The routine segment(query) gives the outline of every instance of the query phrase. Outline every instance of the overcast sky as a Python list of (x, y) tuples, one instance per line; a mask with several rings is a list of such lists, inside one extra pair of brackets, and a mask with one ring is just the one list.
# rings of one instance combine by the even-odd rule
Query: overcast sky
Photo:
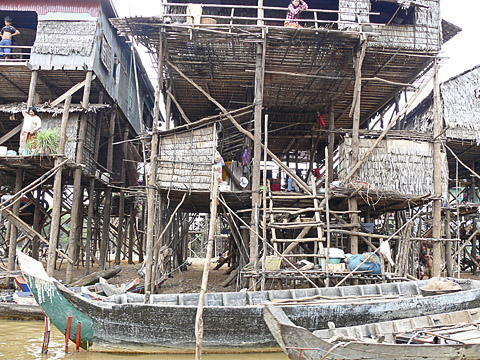
[[(440, 72), (441, 82), (445, 80), (477, 65), (480, 64), (480, 33), (479, 29), (480, 21), (480, 0), (441, 0), (441, 12), (442, 18), (462, 28), (463, 31), (444, 45), (442, 54), (445, 58)], [(161, 13), (161, 0), (112, 0), (120, 17), (131, 16), (155, 16)], [(145, 67), (151, 70), (151, 65), (148, 57), (144, 57)], [(153, 74), (150, 70), (149, 74)]]

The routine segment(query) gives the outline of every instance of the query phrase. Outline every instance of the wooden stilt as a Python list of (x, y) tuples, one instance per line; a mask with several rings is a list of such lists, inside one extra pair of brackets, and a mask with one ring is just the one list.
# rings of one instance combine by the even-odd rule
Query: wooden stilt
[(334, 149), (335, 135), (333, 131), (334, 131), (335, 127), (335, 121), (334, 104), (330, 102), (329, 114), (328, 127), (329, 125), (328, 144), (328, 151), (327, 149), (328, 155), (327, 153), (328, 167), (327, 169), (328, 173), (328, 181), (330, 184), (333, 180), (333, 157)]
[[(82, 169), (78, 167), (74, 169), (73, 190), (73, 198), (72, 203), (69, 240), (68, 249), (68, 255), (75, 261), (78, 255), (77, 252), (77, 244), (80, 240), (77, 236), (78, 232), (78, 228), (83, 225), (79, 222), (81, 214), (79, 213), (83, 203), (83, 188), (81, 184), (82, 176)], [(88, 114), (80, 114), (80, 122), (76, 152), (76, 164), (83, 164), (83, 150), (86, 137), (86, 133), (88, 121)], [(66, 268), (66, 283), (68, 284), (72, 282), (73, 276), (73, 264), (67, 263)]]
[[(133, 264), (133, 257), (134, 237), (134, 233), (136, 220), (136, 216), (135, 207), (133, 203), (133, 201), (131, 201), (130, 209), (129, 222), (128, 226), (129, 232), (128, 239), (129, 237), (128, 256), (128, 262), (129, 264)], [(140, 255), (141, 253), (141, 247), (139, 247), (138, 251)]]
[(269, 181), (267, 185), (267, 154), (266, 148), (268, 147), (268, 115), (265, 115), (264, 132), (264, 140), (265, 148), (264, 146), (263, 169), (263, 187), (262, 196), (263, 208), (262, 227), (263, 245), (262, 264), (261, 262), (262, 270), (261, 291), (265, 291), (265, 283), (266, 279), (265, 277), (266, 265), (267, 247), (266, 243), (267, 239), (267, 186), (271, 186)]
[[(38, 232), (40, 232), (40, 215), (41, 217), (40, 210), (41, 202), (42, 198), (42, 194), (41, 189), (37, 189), (36, 193), (36, 197), (34, 214), (33, 225), (33, 229)], [(37, 260), (38, 260), (39, 251), (38, 246), (38, 242), (39, 240), (36, 236), (32, 241), (32, 257)]]
[(209, 228), (209, 234), (207, 246), (207, 250), (204, 267), (202, 278), (201, 289), (200, 291), (195, 324), (196, 350), (196, 354), (195, 359), (197, 360), (201, 359), (203, 335), (203, 310), (208, 281), (208, 276), (209, 272), (216, 226), (216, 221), (218, 198), (218, 167), (215, 165), (212, 170), (214, 175), (214, 182), (212, 192), (211, 206), (210, 213), (211, 214)]
[(29, 89), (27, 103), (27, 108), (32, 107), (34, 103), (35, 94), (37, 81), (38, 79), (38, 70), (32, 70), (31, 76)]
[[(111, 214), (112, 194), (112, 190), (110, 186), (108, 186), (105, 191), (104, 212), (103, 216), (102, 233), (101, 241), (100, 246), (99, 265), (99, 269), (104, 270), (106, 269), (107, 253), (109, 239), (110, 219)], [(110, 173), (113, 168), (113, 142), (115, 134), (115, 129), (116, 109), (114, 109), (111, 114), (110, 118), (109, 129), (109, 134), (107, 149), (107, 169)]]
[[(17, 241), (17, 227), (9, 222), (10, 226), (9, 241), (8, 269), (10, 271), (15, 270), (15, 261)], [(17, 167), (16, 172), (15, 189), (15, 193), (18, 193), (22, 188), (23, 179), (24, 171), (22, 167)], [(17, 216), (19, 215), (20, 205), (20, 201), (16, 201), (18, 202), (14, 203), (12, 211)]]
[[(434, 150), (433, 158), (434, 164), (434, 193), (439, 198), (433, 201), (433, 227), (432, 238), (441, 238), (441, 210), (442, 202), (441, 197), (442, 191), (441, 168), (441, 140), (437, 138), (441, 134), (443, 121), (441, 111), (440, 86), (438, 73), (439, 67), (439, 60), (435, 58), (434, 75), (434, 129), (433, 134), (436, 139), (433, 144)], [(433, 263), (432, 276), (440, 276), (442, 266), (441, 249), (442, 244), (439, 242), (433, 242)]]
[[(50, 230), (49, 247), (47, 263), (47, 272), (49, 276), (53, 276), (56, 260), (56, 250), (57, 248), (60, 230), (60, 226), (62, 199), (62, 169), (61, 168), (56, 172), (54, 180), (53, 191), (52, 216)], [(64, 109), (62, 118), (60, 134), (59, 153), (64, 156), (65, 152), (66, 135), (67, 125), (69, 117), (69, 112), (71, 101), (71, 96), (67, 96), (65, 100)], [(55, 161), (55, 166), (59, 165), (63, 161), (63, 157), (58, 157)]]
[[(264, 66), (264, 44), (257, 44), (256, 53), (255, 89), (254, 110), (254, 138), (253, 161), (253, 167), (251, 187), (252, 193), (252, 197), (251, 208), (252, 206), (251, 222), (252, 228), (253, 226), (258, 234), (258, 227), (255, 225), (258, 224), (259, 213), (258, 211), (261, 205), (260, 200), (260, 163), (261, 159), (262, 125), (263, 88)], [(250, 234), (250, 258), (254, 263), (255, 270), (258, 270), (258, 238), (252, 231)], [(250, 282), (250, 286), (253, 286), (255, 279), (251, 277)]]
[(160, 95), (163, 85), (163, 46), (162, 35), (160, 32), (159, 43), (158, 66), (158, 81), (155, 93), (155, 99), (152, 130), (153, 132), (151, 144), (150, 169), (150, 173), (148, 178), (147, 197), (147, 230), (145, 252), (145, 292), (152, 290), (152, 275), (153, 253), (153, 239), (155, 219), (155, 195), (155, 190), (157, 171), (158, 138), (158, 128)]
[[(446, 266), (447, 276), (449, 277), (454, 277), (453, 268), (452, 246), (452, 241), (447, 241), (445, 244), (445, 252)], [(445, 210), (445, 237), (448, 239), (452, 238), (451, 237), (451, 231), (450, 227), (451, 217), (451, 210)]]
[[(477, 245), (478, 241), (477, 240), (477, 236), (475, 236), (472, 240), (471, 255), (470, 253), (471, 258), (476, 259), (477, 259)], [(472, 199), (472, 203), (476, 203), (476, 178), (477, 177), (473, 176), (471, 177), (472, 181), (471, 187)], [(474, 262), (472, 265), (472, 274), (476, 274), (477, 270), (477, 266)], [(473, 220), (474, 224), (474, 229), (478, 228), (477, 227), (477, 219), (476, 216)], [(471, 167), (474, 173), (476, 170), (475, 165), (475, 161), (474, 160)]]
[[(120, 190), (119, 195), (120, 199), (119, 200), (118, 235), (117, 247), (115, 257), (115, 264), (120, 264), (120, 260), (124, 239), (124, 234), (123, 229), (125, 220), (124, 215), (125, 200), (125, 196), (124, 191)], [(122, 147), (123, 160), (127, 160), (127, 148), (128, 144), (126, 141), (129, 135), (129, 130), (127, 125), (123, 137), (124, 144), (123, 142)], [(126, 175), (125, 168), (125, 164), (122, 160), (121, 171), (121, 183), (123, 187), (125, 184)], [(130, 205), (133, 206), (133, 203)]]

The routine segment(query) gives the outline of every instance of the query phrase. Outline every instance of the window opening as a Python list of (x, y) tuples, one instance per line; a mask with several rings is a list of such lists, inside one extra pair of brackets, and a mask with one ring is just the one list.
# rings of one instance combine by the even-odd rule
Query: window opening
[(396, 1), (378, 0), (371, 0), (371, 12), (376, 12), (381, 14), (379, 15), (371, 15), (370, 18), (371, 23), (387, 24), (396, 25), (413, 25), (415, 17), (415, 7), (413, 6), (406, 7)]

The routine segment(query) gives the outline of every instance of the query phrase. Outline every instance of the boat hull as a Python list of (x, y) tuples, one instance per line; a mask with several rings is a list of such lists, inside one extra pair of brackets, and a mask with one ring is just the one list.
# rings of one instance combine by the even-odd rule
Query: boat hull
[[(285, 312), (294, 322), (310, 330), (327, 327), (327, 322), (335, 322), (337, 327), (430, 314), (480, 307), (480, 284), (469, 282), (467, 287), (472, 289), (450, 294), (428, 297), (412, 296), (419, 292), (417, 283), (391, 284), (330, 289), (307, 289), (243, 293), (207, 293), (203, 316), (204, 326), (203, 346), (206, 352), (225, 351), (225, 347), (232, 351), (244, 352), (255, 351), (270, 351), (279, 347), (263, 319), (264, 304), (276, 299), (285, 299), (288, 295), (293, 302), (306, 294), (322, 294), (323, 300), (309, 305), (281, 305)], [(36, 264), (32, 259), (21, 253), (19, 260), (26, 280), (39, 304), (55, 326), (65, 335), (68, 318), (72, 317), (70, 339), (74, 341), (76, 337), (76, 324), (80, 323), (80, 345), (85, 348), (94, 347), (98, 350), (107, 351), (162, 352), (193, 352), (195, 348), (194, 326), (199, 294), (151, 295), (152, 303), (144, 304), (145, 296), (136, 294), (124, 294), (113, 297), (110, 302), (90, 300), (73, 293), (57, 281), (47, 276), (41, 263)], [(393, 293), (395, 289), (409, 291), (409, 297), (384, 294), (388, 291)], [(340, 291), (345, 298), (332, 297), (333, 291)], [(374, 289), (380, 289), (381, 295), (373, 295)], [(360, 297), (351, 296), (354, 292), (358, 293)]]
[(315, 336), (306, 329), (293, 323), (281, 308), (276, 308), (268, 305), (265, 310), (264, 318), (279, 345), (291, 360), (309, 360), (328, 359), (332, 360), (347, 359), (357, 360), (372, 359), (389, 359), (404, 360), (421, 359), (452, 360), (462, 359), (467, 360), (480, 359), (480, 344), (452, 345), (414, 344), (416, 345), (375, 343), (348, 341), (339, 345), (335, 345)]

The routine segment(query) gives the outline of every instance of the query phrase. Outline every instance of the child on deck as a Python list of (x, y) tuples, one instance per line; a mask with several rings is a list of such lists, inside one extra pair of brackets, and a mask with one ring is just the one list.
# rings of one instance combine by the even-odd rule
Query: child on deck
[(289, 6), (288, 5), (288, 10), (287, 17), (284, 23), (284, 26), (287, 27), (302, 28), (298, 21), (300, 12), (303, 10), (307, 10), (308, 6), (306, 2), (302, 0), (291, 0), (291, 2)]

